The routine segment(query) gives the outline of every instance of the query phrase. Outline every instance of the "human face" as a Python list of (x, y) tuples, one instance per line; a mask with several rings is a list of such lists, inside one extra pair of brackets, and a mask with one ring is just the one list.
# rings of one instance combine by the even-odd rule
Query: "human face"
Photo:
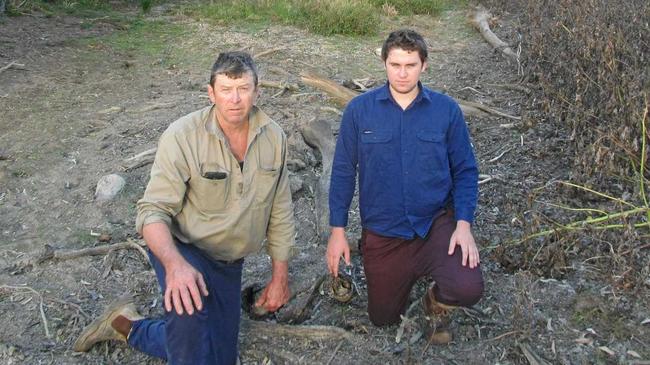
[(386, 72), (391, 90), (394, 96), (407, 96), (418, 93), (417, 85), (421, 74), (426, 68), (427, 64), (422, 62), (417, 50), (409, 51), (398, 48), (394, 48), (389, 51), (385, 64)]
[(242, 74), (240, 78), (231, 78), (224, 74), (218, 74), (214, 80), (214, 84), (208, 86), (208, 95), (215, 107), (216, 116), (219, 122), (234, 127), (240, 126), (247, 122), (249, 114), (256, 101), (258, 94), (258, 90), (254, 84), (254, 80), (250, 71)]

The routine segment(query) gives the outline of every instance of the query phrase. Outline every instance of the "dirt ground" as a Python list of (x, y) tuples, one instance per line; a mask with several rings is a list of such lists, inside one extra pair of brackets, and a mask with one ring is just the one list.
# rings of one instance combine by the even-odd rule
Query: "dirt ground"
[[(299, 85), (297, 90), (264, 89), (259, 104), (289, 135), (292, 170), (298, 253), (291, 263), (291, 281), (298, 287), (306, 288), (326, 272), (324, 257), (326, 245), (317, 237), (315, 195), (321, 169), (320, 156), (304, 143), (299, 129), (315, 117), (339, 122), (335, 104), (319, 91), (300, 83), (299, 72), (310, 69), (341, 82), (354, 79), (384, 80), (382, 64), (374, 53), (388, 30), (407, 25), (424, 33), (431, 47), (429, 68), (423, 82), (456, 98), (483, 103), (524, 119), (516, 121), (495, 116), (467, 118), (482, 173), (493, 177), (482, 185), (474, 232), (481, 249), (486, 295), (473, 309), (454, 313), (455, 340), (450, 346), (431, 346), (418, 335), (417, 323), (422, 314), (415, 310), (400, 343), (396, 343), (397, 326), (379, 328), (372, 326), (365, 311), (366, 299), (359, 257), (354, 257), (362, 294), (344, 306), (318, 292), (309, 318), (301, 325), (329, 325), (346, 329), (350, 339), (284, 335), (242, 330), (240, 348), (243, 364), (321, 363), (336, 364), (509, 364), (544, 363), (579, 364), (650, 363), (650, 281), (646, 277), (634, 290), (621, 290), (604, 278), (603, 268), (588, 260), (547, 261), (551, 268), (509, 267), (502, 257), (511, 248), (507, 243), (521, 236), (528, 223), (531, 193), (542, 190), (536, 198), (553, 201), (552, 181), (569, 179), (570, 156), (569, 137), (543, 123), (537, 110), (526, 109), (526, 93), (499, 85), (519, 83), (518, 67), (493, 51), (466, 23), (464, 13), (447, 11), (439, 20), (422, 16), (385, 20), (384, 31), (375, 38), (321, 37), (296, 28), (280, 26), (228, 27), (199, 23), (172, 9), (158, 9), (139, 21), (124, 23), (105, 20), (34, 14), (0, 19), (0, 67), (14, 60), (23, 65), (0, 72), (0, 328), (0, 362), (6, 364), (154, 364), (161, 363), (118, 343), (104, 343), (81, 355), (70, 349), (81, 329), (111, 301), (127, 291), (135, 295), (139, 310), (146, 315), (161, 315), (160, 295), (153, 271), (137, 250), (127, 249), (104, 255), (19, 264), (38, 255), (46, 244), (63, 251), (107, 244), (99, 241), (99, 234), (109, 234), (111, 244), (135, 238), (135, 202), (142, 196), (151, 165), (124, 171), (125, 159), (156, 146), (159, 135), (175, 119), (208, 104), (205, 89), (211, 63), (219, 51), (244, 48), (254, 54), (282, 47), (257, 59), (263, 79)], [(113, 201), (100, 204), (93, 199), (98, 178), (111, 172), (123, 176), (127, 185)], [(270, 260), (262, 252), (246, 259), (243, 285), (265, 282), (269, 277)], [(503, 18), (497, 31), (510, 42), (514, 19)], [(352, 215), (350, 241), (355, 243), (360, 234), (358, 215)], [(422, 281), (413, 291), (413, 299), (422, 294), (427, 283)], [(638, 258), (639, 265), (648, 265), (647, 256)], [(526, 86), (536, 92), (534, 83)]]

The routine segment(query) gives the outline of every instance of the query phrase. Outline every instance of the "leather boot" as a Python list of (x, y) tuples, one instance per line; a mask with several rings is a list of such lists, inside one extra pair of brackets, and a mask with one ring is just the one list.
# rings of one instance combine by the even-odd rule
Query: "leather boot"
[(426, 333), (430, 343), (437, 344), (446, 344), (452, 341), (452, 335), (449, 329), (450, 321), (450, 314), (456, 307), (438, 302), (436, 299), (432, 288), (427, 290), (427, 292), (423, 298), (422, 301), (424, 312), (427, 317), (427, 322), (425, 325), (425, 335)]
[(107, 307), (104, 312), (84, 329), (76, 341), (73, 346), (74, 351), (81, 352), (87, 352), (95, 343), (110, 340), (118, 340), (126, 342), (133, 321), (145, 318), (138, 313), (133, 301), (133, 299), (129, 294), (120, 298)]

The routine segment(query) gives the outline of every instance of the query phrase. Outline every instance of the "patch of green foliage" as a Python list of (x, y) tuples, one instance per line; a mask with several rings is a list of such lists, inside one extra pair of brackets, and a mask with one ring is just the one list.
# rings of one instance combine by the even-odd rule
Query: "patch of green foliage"
[(467, 1), (435, 0), (369, 0), (373, 5), (380, 8), (387, 6), (394, 8), (397, 12), (398, 15), (424, 14), (430, 15), (438, 15), (445, 10), (448, 10), (456, 6), (465, 5)]
[(174, 40), (179, 38), (186, 33), (186, 29), (180, 25), (172, 24), (162, 21), (151, 21), (140, 18), (134, 20), (125, 32), (118, 32), (108, 36), (105, 39), (109, 45), (118, 50), (125, 51), (136, 51), (140, 54), (148, 56), (158, 56), (166, 51), (174, 44)]
[(204, 3), (193, 6), (186, 10), (189, 14), (198, 18), (222, 24), (232, 24), (277, 23), (304, 27), (317, 34), (330, 35), (334, 34), (353, 35), (365, 35), (377, 33), (379, 22), (379, 11), (367, 0), (238, 0), (227, 0), (219, 3)]
[(107, 0), (7, 0), (7, 13), (11, 15), (18, 15), (38, 11), (50, 16), (63, 13), (84, 17), (91, 17), (112, 15), (116, 7), (131, 6), (137, 4), (141, 8), (143, 12), (148, 12), (156, 0), (124, 0), (120, 2), (116, 2)]

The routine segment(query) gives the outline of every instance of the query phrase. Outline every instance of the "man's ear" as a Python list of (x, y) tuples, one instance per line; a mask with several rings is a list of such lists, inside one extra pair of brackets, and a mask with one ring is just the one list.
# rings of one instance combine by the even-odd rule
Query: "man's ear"
[(212, 85), (208, 84), (207, 88), (208, 94), (208, 96), (211, 102), (214, 104), (216, 103), (215, 100), (215, 91)]
[(421, 72), (424, 72), (426, 69), (428, 65), (428, 64), (425, 60), (423, 63)]

